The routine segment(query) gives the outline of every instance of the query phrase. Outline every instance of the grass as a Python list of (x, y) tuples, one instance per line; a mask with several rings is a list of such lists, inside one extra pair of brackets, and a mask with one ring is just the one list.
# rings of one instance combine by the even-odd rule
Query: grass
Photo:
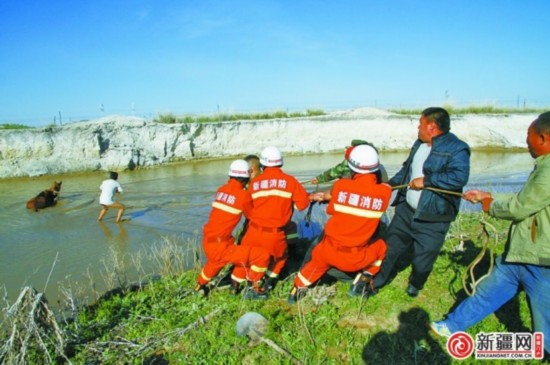
[[(454, 107), (450, 105), (444, 105), (443, 107), (452, 115), (477, 114), (539, 114), (549, 110), (546, 108), (513, 108), (497, 107), (489, 105), (483, 105), (475, 106), (475, 105), (464, 107)], [(398, 114), (409, 115), (420, 115), (423, 109), (388, 109), (388, 111), (393, 112)]]
[[(152, 121), (163, 124), (204, 123), (209, 123), (233, 121), (283, 119), (321, 116), (326, 115), (326, 112), (320, 109), (308, 109), (304, 112), (295, 112), (289, 113), (285, 111), (278, 111), (267, 113), (241, 113), (227, 114), (223, 113), (212, 115), (175, 115), (171, 113), (157, 115)], [(534, 113), (539, 114), (548, 110), (548, 108), (511, 108), (497, 107), (489, 105), (471, 106), (459, 108), (448, 105), (443, 106), (451, 115), (472, 114), (530, 114)], [(423, 109), (394, 109), (390, 108), (388, 111), (404, 115), (417, 115), (421, 113)], [(0, 129), (32, 129), (33, 127), (20, 124), (8, 123), (4, 124), (0, 124)]]
[(309, 117), (325, 115), (326, 113), (321, 110), (316, 110), (308, 109), (305, 113), (301, 112), (296, 112), (290, 113), (283, 111), (277, 111), (270, 113), (251, 113), (243, 114), (239, 113), (235, 114), (222, 114), (198, 116), (187, 115), (181, 116), (177, 116), (171, 113), (158, 115), (154, 120), (154, 122), (167, 124), (186, 123), (206, 123), (230, 121), (251, 120), (287, 119), (292, 118)]
[(0, 124), (0, 129), (10, 130), (19, 129), (32, 129), (33, 127), (28, 126), (20, 124), (11, 123), (8, 123), (4, 124)]
[[(306, 297), (293, 306), (286, 303), (302, 250), (291, 250), (296, 257), (288, 262), (288, 277), (277, 284), (267, 301), (246, 301), (222, 288), (215, 287), (207, 298), (196, 296), (192, 292), (200, 267), (198, 263), (189, 271), (182, 264), (197, 257), (197, 252), (188, 253), (184, 245), (194, 246), (193, 242), (182, 243), (177, 240), (164, 240), (153, 254), (159, 271), (163, 276), (138, 287), (125, 284), (100, 298), (92, 304), (72, 309), (73, 316), (64, 319), (60, 325), (66, 337), (65, 356), (74, 364), (289, 364), (293, 363), (314, 364), (443, 364), (460, 363), (447, 356), (444, 339), (428, 333), (426, 324), (445, 315), (455, 303), (465, 297), (462, 287), (462, 274), (481, 249), (483, 239), (479, 236), (482, 213), (460, 214), (454, 223), (426, 286), (416, 299), (409, 298), (404, 292), (410, 268), (404, 267), (390, 284), (368, 300), (347, 297), (348, 284), (327, 281), (310, 289)], [(519, 332), (531, 327), (529, 313), (524, 294), (469, 330), (470, 334), (502, 331)], [(264, 342), (238, 336), (235, 329), (238, 319), (247, 312), (258, 312), (270, 322), (265, 336), (293, 357), (282, 354)], [(501, 253), (508, 223), (485, 217), (496, 229), (500, 239), (495, 251)], [(478, 275), (485, 273), (488, 267), (486, 257), (479, 266)], [(36, 363), (38, 350), (29, 352), (28, 363)], [(475, 359), (466, 359), (460, 364), (474, 364)], [(64, 363), (52, 353), (53, 363)], [(10, 330), (0, 337), (3, 343)], [(110, 265), (116, 265), (117, 260), (107, 260)], [(496, 361), (491, 364), (509, 363)]]

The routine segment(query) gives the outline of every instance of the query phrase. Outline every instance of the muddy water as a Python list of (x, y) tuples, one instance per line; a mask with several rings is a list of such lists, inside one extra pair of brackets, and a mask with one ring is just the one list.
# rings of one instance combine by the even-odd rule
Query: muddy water
[[(137, 171), (120, 173), (119, 180), (126, 192), (119, 199), (128, 207), (125, 217), (129, 220), (121, 224), (114, 223), (115, 211), (110, 211), (103, 223), (95, 221), (99, 212), (98, 195), (100, 182), (107, 177), (105, 173), (58, 175), (30, 179), (0, 180), (0, 285), (5, 285), (9, 300), (13, 301), (23, 286), (30, 285), (41, 291), (45, 290), (50, 302), (59, 296), (58, 287), (69, 282), (89, 282), (88, 276), (94, 279), (97, 291), (102, 289), (101, 272), (112, 268), (106, 259), (114, 252), (119, 255), (147, 252), (154, 243), (159, 242), (165, 237), (174, 237), (182, 241), (195, 237), (195, 242), (200, 242), (201, 227), (207, 219), (213, 194), (217, 187), (225, 182), (229, 160), (184, 163)], [(515, 153), (478, 153), (472, 155), (472, 174), (469, 185), (488, 188), (494, 191), (517, 191), (534, 165), (527, 152)], [(291, 156), (286, 158), (284, 170), (294, 175), (300, 180), (306, 180), (342, 160), (342, 154), (325, 154), (313, 156)], [(63, 180), (60, 202), (57, 206), (36, 213), (25, 209), (25, 201), (50, 185), (53, 180)], [(396, 172), (406, 157), (406, 153), (385, 153), (381, 156), (390, 176)], [(322, 210), (313, 214), (323, 215)], [(309, 185), (305, 185), (310, 190), (314, 188)]]

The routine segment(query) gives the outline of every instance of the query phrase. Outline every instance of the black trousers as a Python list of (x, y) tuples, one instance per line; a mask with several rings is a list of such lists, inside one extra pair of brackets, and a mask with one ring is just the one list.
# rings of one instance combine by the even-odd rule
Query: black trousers
[(382, 264), (380, 272), (374, 277), (374, 284), (375, 288), (379, 288), (387, 284), (387, 283), (393, 275), (396, 263), (401, 256), (412, 249), (412, 272), (408, 282), (418, 289), (422, 289), (432, 270), (435, 262), (443, 244), (451, 222), (430, 222), (413, 219), (414, 215), (414, 210), (405, 202), (396, 206), (394, 217), (384, 236), (387, 246), (386, 256)]

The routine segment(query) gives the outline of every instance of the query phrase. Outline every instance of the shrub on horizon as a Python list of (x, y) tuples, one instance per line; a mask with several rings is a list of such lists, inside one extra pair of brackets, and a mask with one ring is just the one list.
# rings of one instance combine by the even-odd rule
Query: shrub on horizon
[(171, 113), (167, 114), (159, 114), (157, 118), (154, 119), (154, 122), (166, 124), (174, 124), (177, 122), (177, 118)]
[(152, 121), (159, 123), (169, 124), (180, 123), (211, 123), (227, 121), (250, 120), (288, 119), (293, 118), (308, 117), (324, 115), (327, 114), (322, 110), (307, 109), (305, 113), (299, 112), (288, 113), (284, 111), (276, 111), (271, 113), (227, 114), (208, 115), (198, 116), (188, 115), (176, 117), (173, 113), (165, 114), (160, 114)]
[[(546, 109), (532, 108), (515, 108), (497, 107), (489, 105), (483, 105), (475, 106), (475, 105), (464, 107), (455, 107), (448, 105), (442, 105), (451, 115), (476, 114), (519, 114), (538, 113), (542, 113), (546, 111)], [(399, 114), (406, 115), (420, 115), (423, 109), (388, 109), (388, 111)]]
[(10, 130), (17, 129), (31, 129), (35, 128), (30, 126), (19, 124), (11, 123), (8, 123), (4, 124), (0, 124), (0, 129)]

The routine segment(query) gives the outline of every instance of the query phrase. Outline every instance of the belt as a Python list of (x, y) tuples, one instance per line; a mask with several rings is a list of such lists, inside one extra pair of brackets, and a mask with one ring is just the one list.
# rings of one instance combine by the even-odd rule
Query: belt
[(228, 236), (222, 237), (217, 236), (215, 237), (210, 237), (205, 239), (206, 243), (219, 243), (228, 241), (234, 238), (232, 236)]
[(254, 228), (263, 232), (268, 232), (273, 233), (282, 232), (284, 231), (284, 227), (264, 227), (259, 225), (252, 222), (249, 222), (250, 226), (254, 227)]
[(329, 239), (325, 240), (335, 249), (338, 251), (346, 253), (355, 253), (360, 251), (366, 249), (366, 246), (359, 246), (351, 247), (341, 246), (336, 244)]

